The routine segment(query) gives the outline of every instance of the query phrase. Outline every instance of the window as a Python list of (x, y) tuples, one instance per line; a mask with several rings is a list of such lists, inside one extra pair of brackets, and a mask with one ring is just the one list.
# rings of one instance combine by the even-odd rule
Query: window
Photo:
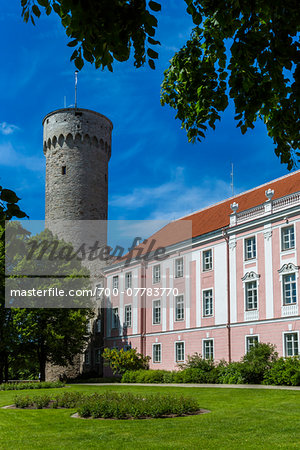
[(184, 270), (183, 262), (183, 258), (179, 258), (175, 260), (175, 278), (178, 278), (183, 277), (183, 268)]
[(203, 341), (203, 351), (204, 359), (213, 359), (214, 357), (214, 343), (212, 339), (208, 339)]
[(212, 269), (212, 251), (210, 248), (209, 250), (203, 251), (203, 271), (207, 271)]
[(250, 310), (254, 310), (257, 309), (257, 281), (256, 281), (245, 282), (246, 306), (246, 311)]
[(113, 308), (112, 313), (112, 328), (118, 328), (119, 324), (118, 308), (116, 307), (117, 308)]
[(176, 342), (175, 345), (175, 354), (176, 362), (179, 362), (184, 361), (184, 342)]
[(100, 364), (101, 360), (101, 349), (96, 349), (95, 352), (95, 360), (96, 364)]
[(248, 353), (251, 349), (251, 348), (255, 347), (255, 346), (259, 341), (258, 336), (247, 336), (246, 339), (246, 352)]
[(66, 173), (66, 166), (62, 166), (62, 175), (65, 175)]
[(113, 283), (113, 289), (118, 289), (119, 285), (119, 281), (118, 276), (113, 276), (113, 280), (112, 285)]
[(89, 365), (90, 363), (90, 354), (88, 349), (86, 352), (85, 350), (84, 359), (84, 363), (85, 365)]
[(89, 334), (90, 334), (92, 330), (91, 321), (89, 320), (86, 325), (86, 333)]
[(282, 279), (283, 287), (283, 304), (286, 305), (293, 304), (297, 303), (296, 286), (296, 275), (297, 274), (293, 273), (291, 274), (287, 274), (283, 275)]
[(131, 305), (126, 305), (125, 308), (125, 326), (127, 327), (131, 327), (132, 321), (132, 310)]
[(160, 324), (161, 320), (161, 304), (160, 300), (154, 300), (153, 303), (153, 324)]
[(125, 289), (133, 288), (132, 287), (132, 274), (131, 272), (127, 272), (125, 275)]
[(153, 344), (153, 362), (156, 363), (160, 363), (161, 361), (161, 344)]
[(160, 282), (161, 278), (161, 274), (160, 265), (155, 265), (154, 267), (153, 265), (153, 270), (152, 274), (153, 278), (153, 284), (158, 283)]
[(282, 228), (281, 233), (281, 239), (282, 247), (282, 251), (294, 248), (295, 244), (294, 233), (294, 227), (293, 225), (288, 227)]
[(98, 318), (96, 321), (96, 332), (99, 333), (101, 332), (101, 318)]
[(203, 317), (212, 316), (213, 314), (213, 294), (212, 289), (207, 290), (203, 291)]
[(183, 295), (180, 295), (175, 297), (175, 320), (178, 321), (184, 320), (184, 299)]
[(256, 237), (255, 236), (245, 239), (245, 260), (248, 260), (256, 258)]
[(299, 355), (298, 346), (298, 333), (289, 333), (284, 335), (285, 347), (285, 355), (286, 357), (291, 356), (297, 356)]
[(96, 300), (97, 300), (101, 299), (103, 291), (103, 282), (99, 283), (96, 286)]

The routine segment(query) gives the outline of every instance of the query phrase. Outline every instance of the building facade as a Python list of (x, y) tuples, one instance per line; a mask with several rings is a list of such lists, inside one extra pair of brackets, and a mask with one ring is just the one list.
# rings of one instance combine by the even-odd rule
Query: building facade
[(298, 355), (300, 323), (299, 309), (300, 219), (300, 170), (219, 203), (176, 221), (179, 226), (186, 221), (191, 223), (191, 238), (179, 241), (168, 230), (168, 226), (154, 236), (159, 246), (165, 242), (165, 259), (154, 258), (154, 250), (147, 257), (147, 261), (133, 258), (129, 265), (120, 260), (105, 269), (107, 301), (104, 324), (104, 346), (123, 348), (131, 347), (146, 355), (151, 356), (150, 368), (175, 370), (178, 363), (184, 362), (187, 356), (197, 352), (208, 358), (217, 360), (238, 361), (257, 341), (274, 343), (280, 356)]

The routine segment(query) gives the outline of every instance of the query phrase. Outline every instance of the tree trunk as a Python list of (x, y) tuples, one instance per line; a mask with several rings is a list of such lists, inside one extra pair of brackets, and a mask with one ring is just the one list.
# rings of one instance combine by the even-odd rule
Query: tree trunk
[(45, 349), (44, 342), (41, 342), (40, 345), (39, 352), (38, 350), (39, 365), (40, 377), (39, 375), (40, 382), (45, 381), (46, 377), (46, 363), (47, 357)]

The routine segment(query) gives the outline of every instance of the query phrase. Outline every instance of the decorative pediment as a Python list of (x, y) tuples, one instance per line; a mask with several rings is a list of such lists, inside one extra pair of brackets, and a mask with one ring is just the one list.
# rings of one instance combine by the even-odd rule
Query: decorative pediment
[(299, 268), (299, 266), (297, 266), (292, 263), (289, 263), (285, 264), (278, 270), (279, 274), (290, 273), (298, 272)]
[(245, 282), (257, 280), (259, 280), (260, 276), (260, 275), (255, 273), (254, 271), (250, 271), (252, 272), (248, 272), (242, 277), (242, 281)]

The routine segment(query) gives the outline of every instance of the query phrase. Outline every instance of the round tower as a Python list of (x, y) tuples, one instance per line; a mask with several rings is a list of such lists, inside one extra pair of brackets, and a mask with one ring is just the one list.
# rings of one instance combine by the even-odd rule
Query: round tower
[(46, 222), (58, 220), (107, 220), (108, 193), (108, 164), (111, 154), (111, 135), (113, 126), (111, 121), (103, 115), (94, 111), (80, 108), (63, 108), (47, 114), (43, 120), (43, 145), (46, 158)]

